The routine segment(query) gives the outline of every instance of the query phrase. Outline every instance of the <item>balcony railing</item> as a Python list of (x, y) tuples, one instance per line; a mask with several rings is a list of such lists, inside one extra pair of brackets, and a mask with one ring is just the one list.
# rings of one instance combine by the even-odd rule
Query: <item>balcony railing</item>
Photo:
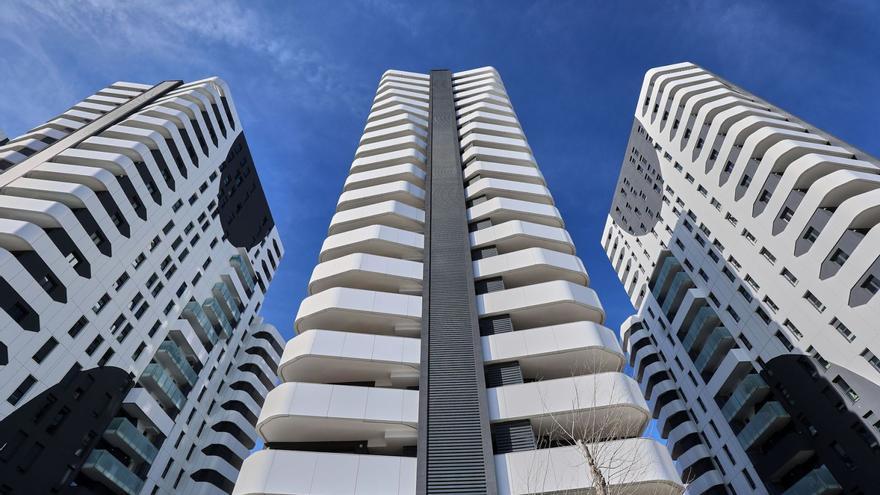
[(224, 282), (218, 282), (213, 287), (212, 291), (214, 295), (218, 300), (222, 301), (229, 310), (233, 322), (238, 322), (241, 316), (239, 310), (238, 303), (233, 296), (226, 283)]
[(160, 346), (157, 352), (157, 358), (170, 368), (172, 372), (180, 378), (185, 379), (190, 386), (194, 385), (198, 379), (198, 375), (189, 363), (184, 356), (183, 352), (177, 344), (171, 341), (165, 340)]
[(729, 422), (739, 418), (747, 409), (763, 399), (769, 391), (769, 387), (763, 379), (757, 374), (753, 373), (745, 377), (737, 386), (732, 394), (722, 408), (722, 413)]
[(771, 435), (783, 427), (790, 420), (790, 416), (781, 404), (775, 401), (771, 401), (766, 403), (749, 421), (747, 425), (740, 432), (737, 436), (744, 449), (748, 450), (763, 442)]
[(184, 308), (183, 314), (190, 322), (203, 341), (208, 341), (212, 345), (216, 344), (219, 339), (213, 326), (201, 305), (194, 301), (189, 301)]
[(236, 270), (248, 291), (252, 291), (255, 286), (255, 281), (253, 276), (247, 263), (241, 255), (237, 255), (230, 258), (230, 263)]
[(718, 363), (730, 348), (734, 346), (734, 341), (732, 336), (728, 330), (723, 326), (719, 326), (712, 330), (702, 347), (702, 349), (694, 362), (695, 366), (700, 373), (711, 372)]
[(824, 464), (806, 475), (782, 494), (785, 495), (830, 495), (837, 494), (842, 492), (842, 488), (832, 474)]
[(161, 402), (174, 407), (179, 411), (185, 403), (186, 398), (176, 384), (173, 379), (164, 368), (155, 363), (151, 363), (146, 368), (140, 378), (140, 382), (152, 393), (157, 396)]
[(217, 301), (212, 297), (210, 297), (203, 302), (202, 306), (210, 320), (213, 315), (213, 319), (220, 328), (221, 338), (228, 339), (232, 334), (232, 327), (228, 319)]
[(137, 428), (132, 422), (125, 418), (118, 417), (113, 419), (103, 435), (108, 441), (108, 442), (147, 463), (152, 463), (157, 455), (158, 450)]
[(114, 492), (130, 495), (138, 495), (143, 487), (144, 481), (139, 478), (120, 461), (107, 451), (102, 449), (95, 449), (91, 453), (83, 466), (82, 470), (88, 477), (104, 484), (112, 488)]
[(698, 312), (682, 341), (682, 344), (686, 351), (690, 352), (694, 344), (703, 333), (702, 329), (708, 319), (715, 316), (714, 310), (708, 306), (703, 306)]

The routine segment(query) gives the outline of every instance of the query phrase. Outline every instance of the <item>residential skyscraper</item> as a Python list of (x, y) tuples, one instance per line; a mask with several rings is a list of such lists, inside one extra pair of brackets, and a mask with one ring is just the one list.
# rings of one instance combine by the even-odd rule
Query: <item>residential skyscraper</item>
[(645, 76), (602, 244), (638, 312), (620, 328), (635, 373), (680, 472), (690, 484), (688, 493), (825, 494), (875, 494), (880, 478), (880, 334), (875, 330), (880, 311), (880, 227), (880, 164), (878, 160), (693, 64), (683, 63), (649, 70)]
[(227, 84), (214, 78), (190, 83), (167, 81), (154, 85), (116, 83), (92, 95), (54, 119), (0, 146), (0, 399), (0, 494), (73, 493), (95, 494), (230, 493), (241, 463), (257, 440), (253, 427), (283, 349), (279, 334), (257, 314), (283, 252)]
[(256, 425), (267, 449), (252, 454), (244, 463), (234, 494), (414, 494), (457, 493), (518, 494), (590, 489), (593, 481), (584, 448), (612, 486), (630, 486), (634, 493), (679, 493), (682, 485), (664, 448), (652, 439), (640, 438), (649, 420), (649, 410), (635, 382), (623, 374), (624, 357), (612, 331), (602, 325), (605, 314), (531, 152), (498, 73), (490, 67), (452, 74), (448, 69), (424, 74), (391, 70), (382, 76), (362, 137), (294, 325), (298, 335), (287, 344), (278, 370), (283, 383), (270, 392)]

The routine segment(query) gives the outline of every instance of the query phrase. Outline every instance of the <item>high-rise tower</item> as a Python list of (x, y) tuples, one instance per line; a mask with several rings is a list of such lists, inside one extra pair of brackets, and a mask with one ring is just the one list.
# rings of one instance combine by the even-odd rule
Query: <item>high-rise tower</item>
[(636, 383), (622, 373), (624, 357), (612, 331), (603, 326), (604, 312), (541, 175), (497, 72), (489, 67), (454, 74), (444, 69), (425, 74), (389, 70), (383, 75), (360, 142), (295, 323), (297, 336), (287, 344), (278, 370), (283, 383), (270, 392), (256, 426), (267, 447), (244, 461), (235, 494), (497, 493), (506, 494), (542, 493), (589, 489), (594, 481), (584, 453), (589, 452), (610, 485), (631, 487), (633, 493), (678, 493), (681, 484), (665, 451), (654, 440), (639, 438), (651, 416)]
[(115, 82), (55, 118), (0, 147), (0, 492), (6, 494), (94, 493), (98, 494), (229, 493), (243, 459), (256, 442), (253, 427), (283, 349), (279, 334), (258, 315), (261, 302), (283, 252), (227, 84), (216, 78), (186, 84), (171, 80), (154, 85)]
[(824, 494), (876, 492), (880, 477), (880, 339), (875, 325), (880, 313), (880, 226), (880, 161), (695, 65), (686, 63), (651, 69), (645, 76), (602, 244), (638, 312), (620, 329), (635, 372), (674, 459), (690, 485), (688, 493)]

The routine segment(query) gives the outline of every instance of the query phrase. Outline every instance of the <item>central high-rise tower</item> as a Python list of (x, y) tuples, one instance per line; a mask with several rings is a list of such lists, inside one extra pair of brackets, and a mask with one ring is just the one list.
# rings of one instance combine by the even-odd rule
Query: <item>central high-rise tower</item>
[(633, 493), (678, 493), (682, 487), (666, 451), (652, 440), (639, 438), (651, 416), (636, 382), (621, 373), (625, 359), (612, 331), (603, 326), (604, 312), (541, 175), (497, 72), (490, 67), (463, 72), (432, 71), (430, 75), (393, 71), (384, 73), (358, 149), (295, 323), (298, 336), (288, 343), (278, 369), (283, 383), (269, 393), (256, 427), (268, 448), (247, 458), (236, 486), (236, 494), (490, 493), (518, 494), (590, 489), (599, 471), (610, 485), (631, 485)]

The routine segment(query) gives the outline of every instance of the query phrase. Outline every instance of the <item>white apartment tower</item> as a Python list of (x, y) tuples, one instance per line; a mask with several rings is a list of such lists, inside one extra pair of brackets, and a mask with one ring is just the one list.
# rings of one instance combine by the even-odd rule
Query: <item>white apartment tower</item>
[(362, 137), (295, 322), (297, 336), (287, 343), (278, 370), (282, 383), (269, 393), (256, 425), (267, 449), (252, 454), (244, 463), (234, 493), (238, 495), (369, 494), (513, 494), (586, 492), (595, 481), (578, 441), (582, 440), (609, 484), (639, 494), (680, 494), (681, 484), (667, 453), (658, 442), (641, 437), (651, 415), (635, 381), (623, 374), (624, 356), (613, 332), (602, 325), (605, 315), (528, 145), (498, 73), (489, 67), (456, 73), (441, 69), (424, 74), (391, 70), (382, 76)]
[(115, 82), (55, 118), (0, 147), (0, 494), (230, 494), (241, 463), (256, 443), (255, 424), (265, 395), (274, 385), (275, 369), (283, 349), (279, 333), (257, 314), (282, 253), (280, 242), (226, 83), (215, 78), (189, 83), (168, 81), (153, 85)]
[(644, 78), (621, 172), (601, 243), (638, 312), (620, 328), (633, 370), (682, 477), (690, 482), (688, 493), (816, 495), (876, 493), (880, 478), (880, 333), (876, 328), (880, 310), (880, 161), (693, 64), (683, 63), (649, 70)]

